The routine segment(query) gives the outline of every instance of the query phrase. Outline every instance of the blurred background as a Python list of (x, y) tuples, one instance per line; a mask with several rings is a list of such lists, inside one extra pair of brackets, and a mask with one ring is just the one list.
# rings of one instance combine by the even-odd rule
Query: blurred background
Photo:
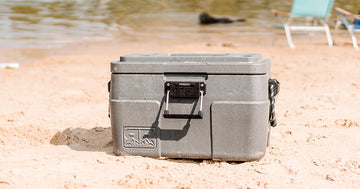
[[(115, 41), (119, 43), (123, 40), (138, 41), (164, 39), (174, 40), (178, 39), (207, 38), (206, 34), (228, 36), (256, 36), (271, 35), (274, 16), (270, 13), (271, 9), (290, 12), (292, 1), (286, 0), (144, 0), (140, 1), (130, 0), (0, 0), (0, 49), (10, 49), (33, 48), (45, 49), (58, 47), (81, 42), (88, 42)], [(207, 12), (213, 15), (218, 15), (233, 18), (246, 18), (247, 22), (224, 25), (199, 26), (198, 17), (201, 12)], [(334, 7), (341, 7), (355, 13), (360, 6), (360, 0), (336, 0)], [(328, 23), (333, 26), (333, 20), (337, 18), (334, 12)]]

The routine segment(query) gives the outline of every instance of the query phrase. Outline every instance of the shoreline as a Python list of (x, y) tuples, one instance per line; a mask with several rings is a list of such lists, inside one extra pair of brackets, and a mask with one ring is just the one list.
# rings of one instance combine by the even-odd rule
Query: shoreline
[[(0, 54), (0, 63), (11, 62), (20, 63), (20, 65), (34, 62), (37, 60), (51, 56), (66, 55), (70, 55), (76, 53), (83, 53), (87, 51), (92, 51), (101, 50), (106, 47), (107, 51), (112, 51), (115, 49), (120, 49), (126, 51), (129, 49), (143, 49), (144, 54), (149, 51), (153, 52), (151, 47), (151, 43), (159, 48), (165, 48), (170, 53), (174, 51), (162, 46), (178, 46), (183, 43), (188, 44), (195, 42), (209, 46), (235, 48), (242, 48), (242, 46), (246, 46), (253, 48), (260, 46), (267, 48), (286, 48), (288, 47), (285, 35), (283, 30), (276, 29), (269, 33), (250, 33), (243, 36), (241, 32), (237, 33), (225, 33), (226, 35), (219, 33), (199, 33), (190, 37), (180, 36), (169, 38), (154, 37), (151, 35), (137, 38), (121, 39), (116, 36), (113, 40), (93, 41), (81, 41), (75, 42), (58, 47), (46, 47), (30, 48), (26, 47), (22, 48), (3, 48)], [(326, 36), (321, 32), (316, 32), (311, 35), (297, 34), (293, 35), (294, 44), (300, 49), (309, 46), (315, 49), (318, 44), (321, 49), (326, 42)], [(334, 43), (334, 48), (343, 47), (350, 47), (352, 46), (350, 37), (346, 30), (340, 30), (335, 34), (332, 30)], [(129, 47), (122, 46), (123, 44), (132, 45)]]
[[(41, 47), (41, 46), (33, 48), (26, 47), (20, 48), (1, 48), (0, 59), (0, 63), (11, 62), (21, 63), (20, 64), (33, 62), (37, 60), (51, 56), (66, 55), (70, 55), (76, 53), (83, 53), (89, 50), (101, 50), (105, 48), (109, 51), (116, 49), (122, 49), (127, 50), (132, 48), (136, 49), (140, 47), (151, 52), (151, 47), (146, 47), (154, 44), (158, 48), (164, 45), (177, 46), (182, 43), (189, 44), (194, 42), (201, 43), (208, 46), (222, 46), (232, 48), (239, 48), (245, 45), (252, 48), (260, 45), (267, 48), (276, 47), (288, 47), (284, 32), (280, 29), (274, 29), (273, 32), (256, 32), (255, 34), (252, 32), (245, 33), (241, 32), (215, 33), (211, 32), (207, 33), (200, 32), (189, 36), (184, 35), (174, 36), (169, 38), (165, 37), (157, 37), (155, 34), (144, 36), (133, 37), (122, 39), (118, 36), (113, 39), (98, 41), (80, 41), (74, 42), (57, 47)], [(293, 39), (296, 46), (303, 48), (306, 46), (311, 46), (315, 48), (318, 45), (326, 44), (326, 36), (321, 32), (316, 32), (311, 35), (297, 34), (293, 35)], [(351, 40), (346, 30), (340, 30), (337, 34), (333, 34), (334, 44), (335, 47), (347, 46), (351, 46)], [(132, 44), (129, 48), (123, 46), (122, 44)]]

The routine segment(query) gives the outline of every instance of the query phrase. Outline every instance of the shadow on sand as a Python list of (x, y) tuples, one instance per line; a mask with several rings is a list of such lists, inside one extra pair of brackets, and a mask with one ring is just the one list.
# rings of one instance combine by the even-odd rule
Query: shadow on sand
[(66, 145), (70, 148), (77, 151), (93, 151), (106, 152), (107, 154), (114, 155), (112, 145), (111, 128), (96, 127), (91, 129), (81, 128), (76, 128), (72, 129), (68, 128), (60, 132), (58, 132), (51, 138), (50, 143), (54, 145)]
[[(110, 155), (115, 156), (113, 152), (113, 148), (111, 131), (110, 127), (106, 128), (102, 127), (96, 127), (91, 129), (81, 128), (76, 128), (72, 129), (68, 128), (60, 132), (58, 132), (51, 138), (50, 143), (54, 145), (66, 145), (70, 148), (77, 151), (103, 152), (104, 152)], [(162, 158), (158, 160), (169, 161), (177, 163), (206, 164), (216, 164), (220, 162), (209, 159), (194, 159), (172, 158)], [(239, 162), (227, 161), (227, 163), (232, 164), (240, 164), (244, 162)], [(153, 159), (158, 159), (157, 157)]]

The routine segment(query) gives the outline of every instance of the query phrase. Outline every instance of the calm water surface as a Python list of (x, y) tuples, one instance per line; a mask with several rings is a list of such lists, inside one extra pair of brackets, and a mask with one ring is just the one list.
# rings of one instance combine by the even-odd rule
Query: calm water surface
[[(174, 38), (186, 36), (193, 37), (205, 33), (215, 33), (227, 35), (266, 35), (270, 33), (273, 16), (268, 10), (275, 8), (284, 11), (290, 11), (292, 1), (284, 0), (160, 0), (89, 0), (0, 0), (0, 48), (4, 49), (15, 48), (39, 48), (60, 47), (71, 43), (85, 41), (102, 41), (115, 39), (132, 40), (141, 40), (145, 38)], [(228, 25), (204, 26), (198, 26), (198, 14), (204, 11), (213, 14), (236, 18), (246, 18), (247, 22)], [(335, 6), (342, 7), (352, 12), (357, 12), (360, 7), (360, 0), (337, 0)]]

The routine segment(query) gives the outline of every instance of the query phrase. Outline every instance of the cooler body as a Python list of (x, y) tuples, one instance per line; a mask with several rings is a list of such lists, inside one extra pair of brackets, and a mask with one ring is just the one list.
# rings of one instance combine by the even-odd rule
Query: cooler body
[(268, 81), (270, 77), (270, 61), (262, 58), (257, 54), (137, 54), (120, 57), (120, 61), (112, 62), (111, 66), (112, 74), (109, 88), (110, 96), (110, 113), (114, 150), (115, 154), (135, 155), (155, 157), (184, 158), (194, 158), (239, 161), (250, 161), (259, 159), (265, 155), (269, 134), (269, 109), (270, 105), (268, 87)]

